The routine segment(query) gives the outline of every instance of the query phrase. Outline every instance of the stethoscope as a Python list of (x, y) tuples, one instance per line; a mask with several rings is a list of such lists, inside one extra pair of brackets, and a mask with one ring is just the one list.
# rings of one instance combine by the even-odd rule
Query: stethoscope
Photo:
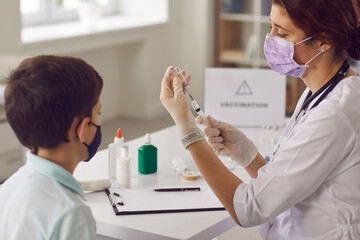
[(299, 120), (300, 120), (302, 116), (304, 116), (306, 112), (308, 107), (312, 101), (322, 93), (323, 93), (319, 98), (312, 106), (309, 110), (312, 109), (317, 106), (336, 86), (343, 78), (346, 74), (350, 67), (350, 65), (348, 61), (344, 61), (344, 62), (337, 73), (323, 86), (317, 91), (316, 91), (313, 95), (311, 91), (309, 91), (304, 101), (302, 106), (295, 119), (296, 124)]
[[(295, 121), (291, 129), (299, 122), (302, 117), (306, 114), (307, 110), (309, 110), (310, 110), (319, 105), (319, 104), (336, 86), (343, 78), (346, 74), (350, 67), (350, 65), (348, 61), (344, 61), (344, 62), (336, 74), (323, 86), (317, 91), (313, 94), (309, 91), (304, 101), (300, 110), (296, 116)], [(311, 107), (312, 108), (308, 109), (309, 106), (311, 102), (321, 94), (322, 93), (323, 93), (318, 99)], [(278, 144), (275, 149), (273, 153), (274, 156), (278, 150), (280, 146), (280, 144)]]

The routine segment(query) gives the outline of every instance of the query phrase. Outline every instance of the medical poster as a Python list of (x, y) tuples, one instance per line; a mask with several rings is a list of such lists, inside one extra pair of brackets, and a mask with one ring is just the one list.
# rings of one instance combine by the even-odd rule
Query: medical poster
[(219, 120), (224, 121), (236, 126), (260, 126), (265, 124), (270, 125), (283, 125), (285, 117), (286, 76), (283, 76), (271, 70), (263, 69), (207, 68), (205, 72), (205, 99), (204, 104), (205, 114), (208, 114)]

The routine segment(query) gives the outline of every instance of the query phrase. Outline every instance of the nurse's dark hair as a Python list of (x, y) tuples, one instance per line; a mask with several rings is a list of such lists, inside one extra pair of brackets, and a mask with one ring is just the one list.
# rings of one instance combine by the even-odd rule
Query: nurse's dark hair
[(63, 142), (68, 142), (68, 132), (75, 117), (91, 117), (92, 110), (98, 101), (103, 84), (102, 78), (93, 67), (81, 59), (67, 56), (42, 55), (23, 60), (17, 68), (11, 72), (9, 76), (6, 80), (7, 86), (5, 92), (5, 107), (7, 120), (14, 131), (19, 140), (24, 146), (36, 151), (37, 148), (52, 148), (57, 146)]
[(356, 60), (360, 60), (360, 33), (359, 10), (359, 0), (272, 0), (273, 4), (275, 4), (285, 8), (295, 25), (304, 31), (307, 37), (311, 36), (315, 39), (329, 41), (335, 49), (335, 57), (350, 57)]

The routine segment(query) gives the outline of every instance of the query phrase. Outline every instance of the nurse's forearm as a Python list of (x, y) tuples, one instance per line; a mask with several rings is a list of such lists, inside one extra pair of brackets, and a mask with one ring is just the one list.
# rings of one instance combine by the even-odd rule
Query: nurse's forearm
[(256, 178), (258, 174), (258, 170), (263, 166), (265, 165), (265, 161), (261, 154), (259, 153), (258, 153), (255, 158), (245, 169), (251, 178)]
[(240, 225), (235, 212), (233, 204), (233, 199), (235, 191), (238, 186), (242, 181), (227, 168), (216, 155), (204, 139), (203, 141), (198, 141), (188, 146), (188, 150), (189, 150), (192, 156), (202, 175), (212, 190), (229, 213), (235, 221), (236, 223)]

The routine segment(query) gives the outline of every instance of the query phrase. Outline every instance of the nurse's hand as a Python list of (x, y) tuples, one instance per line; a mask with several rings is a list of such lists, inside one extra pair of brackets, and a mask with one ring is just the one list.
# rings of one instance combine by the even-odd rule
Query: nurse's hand
[[(170, 66), (167, 70), (163, 78), (162, 82), (160, 99), (163, 105), (167, 110), (170, 114), (178, 128), (181, 136), (185, 136), (193, 131), (197, 128), (194, 116), (191, 112), (189, 105), (185, 97), (185, 93), (183, 89), (183, 85), (182, 80), (179, 74), (173, 76), (174, 67)], [(189, 84), (191, 77), (189, 75), (185, 77)], [(185, 75), (185, 72), (182, 73)]]
[[(255, 158), (258, 152), (256, 147), (251, 140), (247, 138), (245, 134), (233, 126), (227, 123), (217, 120), (210, 116), (208, 116), (207, 119), (209, 123), (205, 128), (204, 131), (205, 136), (208, 138), (208, 143), (218, 156), (230, 156), (232, 160), (238, 163), (243, 167), (247, 167)], [(203, 120), (199, 116), (196, 120), (198, 124), (203, 124)]]

